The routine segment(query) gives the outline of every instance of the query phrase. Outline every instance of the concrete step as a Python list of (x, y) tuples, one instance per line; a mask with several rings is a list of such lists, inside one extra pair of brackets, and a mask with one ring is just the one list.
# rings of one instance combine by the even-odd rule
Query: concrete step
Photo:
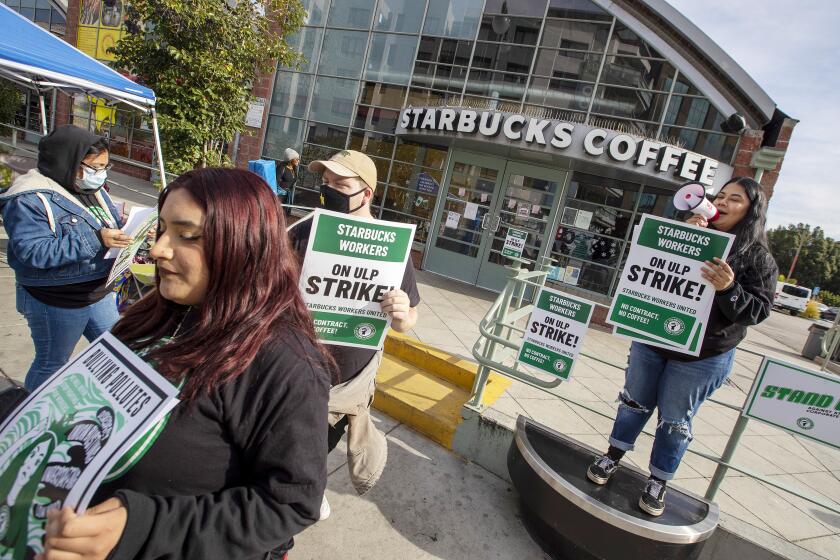
[[(377, 374), (377, 389), (374, 403), (375, 407), (447, 448), (452, 450), (452, 442), (458, 425), (462, 422), (461, 409), (468, 400), (477, 370), (476, 364), (430, 346), (408, 336), (392, 332), (386, 339), (383, 361)], [(496, 401), (512, 382), (496, 374), (490, 374), (482, 403), (487, 406)]]

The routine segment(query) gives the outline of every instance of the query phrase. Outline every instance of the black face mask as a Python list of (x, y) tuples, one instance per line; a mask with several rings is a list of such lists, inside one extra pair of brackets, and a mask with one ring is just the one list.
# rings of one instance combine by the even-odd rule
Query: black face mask
[(354, 209), (350, 210), (350, 199), (357, 194), (364, 192), (369, 187), (364, 187), (356, 192), (348, 194), (343, 193), (323, 183), (320, 188), (320, 205), (324, 209), (341, 213), (350, 214), (364, 206), (364, 201)]

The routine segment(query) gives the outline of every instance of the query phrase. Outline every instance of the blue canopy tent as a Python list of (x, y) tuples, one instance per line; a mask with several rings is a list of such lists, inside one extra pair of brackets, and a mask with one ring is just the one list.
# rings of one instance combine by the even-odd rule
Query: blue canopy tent
[(151, 115), (157, 159), (162, 183), (166, 186), (166, 181), (155, 107), (156, 96), (152, 90), (133, 82), (102, 63), (94, 59), (0, 3), (0, 76), (37, 91), (40, 100), (42, 133), (47, 134), (44, 92), (51, 89), (63, 90), (67, 93), (83, 93), (124, 103)]

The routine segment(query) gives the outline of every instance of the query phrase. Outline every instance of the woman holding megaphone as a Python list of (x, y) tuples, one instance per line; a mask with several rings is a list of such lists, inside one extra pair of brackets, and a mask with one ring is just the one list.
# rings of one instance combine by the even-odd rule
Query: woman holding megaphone
[(609, 441), (609, 450), (588, 467), (587, 476), (592, 482), (602, 485), (607, 483), (625, 453), (634, 448), (634, 442), (657, 407), (658, 421), (649, 466), (651, 474), (639, 499), (639, 508), (654, 517), (664, 512), (667, 481), (672, 479), (692, 438), (692, 421), (700, 406), (727, 378), (734, 362), (735, 348), (746, 335), (746, 328), (764, 321), (770, 314), (778, 270), (769, 249), (765, 231), (767, 200), (761, 185), (750, 178), (737, 177), (730, 180), (717, 194), (710, 205), (701, 186), (699, 193), (693, 193), (690, 185), (686, 185), (675, 198), (675, 207), (694, 212), (687, 222), (700, 227), (706, 227), (736, 235), (728, 260), (717, 259), (705, 263), (700, 274), (714, 287), (716, 294), (699, 356), (693, 356), (636, 342), (632, 342), (624, 387), (619, 397), (619, 407)]

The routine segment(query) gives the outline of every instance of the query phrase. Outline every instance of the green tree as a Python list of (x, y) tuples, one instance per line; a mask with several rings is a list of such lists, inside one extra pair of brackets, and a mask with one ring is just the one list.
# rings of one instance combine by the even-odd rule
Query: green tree
[(840, 291), (840, 245), (831, 238), (826, 237), (822, 228), (800, 223), (796, 225), (792, 224), (786, 227), (778, 227), (768, 232), (771, 251), (778, 265), (781, 274), (787, 274), (799, 247), (799, 252), (792, 278), (796, 278), (800, 285), (811, 288), (816, 286), (833, 291)]
[(249, 101), (253, 99), (249, 88), (256, 74), (270, 71), (278, 61), (285, 65), (296, 65), (301, 57), (283, 39), (302, 25), (305, 12), (298, 0), (267, 0), (263, 2), (226, 0), (132, 0), (127, 10), (126, 26), (128, 33), (112, 50), (117, 68), (137, 76), (140, 82), (152, 88), (156, 93), (164, 156), (170, 171), (180, 172), (193, 168), (227, 163), (225, 144), (231, 141), (236, 133), (245, 131), (244, 119)]
[[(23, 103), (23, 98), (20, 89), (11, 82), (0, 77), (0, 123), (6, 123), (13, 124), (16, 113)], [(2, 126), (1, 134), (6, 134), (10, 130)]]

